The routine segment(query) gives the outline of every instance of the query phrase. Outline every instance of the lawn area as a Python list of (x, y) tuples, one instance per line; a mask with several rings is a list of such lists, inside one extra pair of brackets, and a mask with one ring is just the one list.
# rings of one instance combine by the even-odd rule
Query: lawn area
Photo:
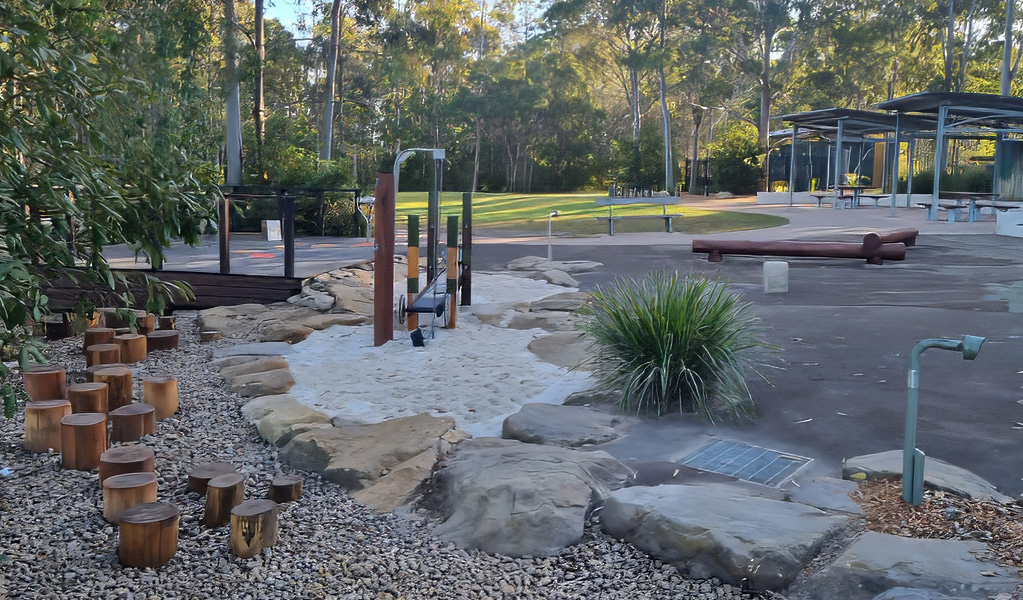
[[(607, 215), (607, 209), (595, 207), (595, 200), (603, 195), (598, 193), (552, 194), (534, 194), (476, 193), (473, 198), (473, 227), (480, 229), (500, 229), (531, 232), (546, 232), (549, 212), (557, 210), (559, 214), (554, 223), (554, 230), (559, 234), (592, 235), (607, 233), (607, 221), (598, 221), (595, 217)], [(682, 213), (684, 217), (674, 221), (674, 231), (691, 234), (700, 234), (755, 229), (779, 226), (788, 223), (786, 218), (763, 214), (729, 211), (720, 211), (680, 206), (668, 206), (669, 213)], [(397, 200), (398, 227), (402, 227), (408, 214), (418, 213), (425, 227), (427, 192), (399, 192)], [(618, 220), (615, 225), (616, 232), (627, 233), (664, 231), (661, 220)], [(441, 192), (441, 215), (461, 215), (461, 192)], [(615, 208), (615, 215), (661, 214), (660, 206), (623, 206)]]

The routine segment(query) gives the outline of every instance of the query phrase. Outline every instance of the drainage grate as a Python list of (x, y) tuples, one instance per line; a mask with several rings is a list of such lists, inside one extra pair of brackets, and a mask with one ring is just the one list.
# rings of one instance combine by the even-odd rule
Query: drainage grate
[(785, 482), (812, 459), (738, 442), (718, 440), (702, 448), (681, 461), (682, 464), (695, 469), (722, 474), (773, 487), (777, 487)]

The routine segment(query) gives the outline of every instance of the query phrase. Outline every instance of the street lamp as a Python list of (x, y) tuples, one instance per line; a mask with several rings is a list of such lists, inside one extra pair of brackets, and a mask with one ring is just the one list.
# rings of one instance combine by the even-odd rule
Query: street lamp
[(927, 348), (936, 348), (961, 352), (964, 360), (974, 360), (986, 338), (964, 334), (961, 340), (928, 338), (918, 342), (911, 351), (908, 384), (902, 479), (902, 497), (905, 502), (918, 506), (922, 503), (923, 491), (925, 454), (915, 447), (915, 443), (919, 381), (919, 357)]
[(552, 261), (552, 243), (551, 239), (552, 233), (552, 222), (553, 218), (559, 216), (559, 211), (556, 210), (549, 213), (548, 218), (547, 246), (547, 260), (548, 262)]

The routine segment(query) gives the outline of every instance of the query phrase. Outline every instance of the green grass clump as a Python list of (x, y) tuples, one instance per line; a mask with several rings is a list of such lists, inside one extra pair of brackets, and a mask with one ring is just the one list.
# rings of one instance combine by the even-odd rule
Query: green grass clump
[(766, 330), (748, 303), (741, 302), (739, 295), (728, 292), (724, 283), (694, 275), (684, 276), (656, 271), (639, 279), (619, 279), (594, 291), (588, 317), (581, 326), (596, 341), (596, 352), (590, 360), (603, 384), (622, 391), (620, 406), (626, 411), (660, 415), (677, 408), (681, 413), (698, 413), (712, 421), (722, 415), (735, 420), (756, 415), (754, 404), (746, 383), (748, 376), (759, 374), (756, 367), (768, 345), (756, 337)]

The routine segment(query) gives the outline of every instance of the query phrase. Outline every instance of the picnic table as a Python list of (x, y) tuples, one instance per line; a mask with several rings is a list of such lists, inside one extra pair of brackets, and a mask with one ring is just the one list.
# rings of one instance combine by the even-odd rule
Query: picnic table
[(979, 215), (979, 209), (986, 206), (991, 207), (996, 204), (999, 194), (986, 192), (944, 191), (939, 191), (939, 206), (948, 210), (949, 221), (961, 220), (962, 209), (968, 209), (967, 218), (968, 222), (975, 222)]
[(849, 185), (838, 185), (839, 194), (836, 194), (834, 189), (828, 189), (811, 192), (810, 195), (816, 198), (818, 202), (818, 207), (830, 200), (834, 207), (839, 208), (843, 208), (847, 205), (851, 208), (858, 208), (861, 199), (868, 198), (874, 200), (874, 208), (878, 207), (878, 201), (882, 198), (890, 197), (888, 194), (880, 194), (864, 193), (868, 190), (873, 189), (868, 186), (847, 184)]

